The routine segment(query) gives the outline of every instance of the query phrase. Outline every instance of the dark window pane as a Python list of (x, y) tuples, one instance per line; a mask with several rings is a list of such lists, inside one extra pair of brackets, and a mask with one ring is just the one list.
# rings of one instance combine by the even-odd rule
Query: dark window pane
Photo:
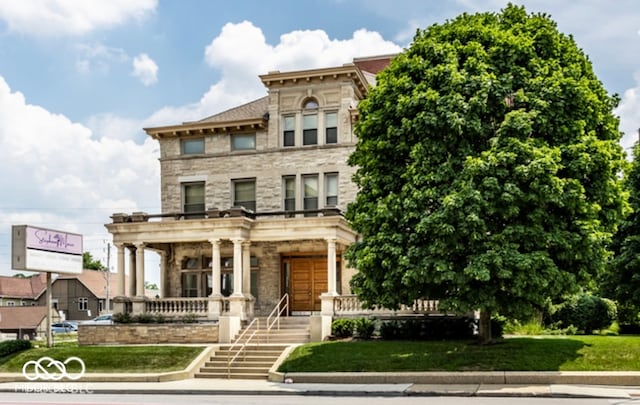
[(317, 129), (305, 129), (303, 132), (303, 145), (316, 145), (317, 143)]
[(295, 133), (292, 129), (291, 131), (284, 131), (284, 146), (287, 147), (291, 146), (295, 146)]

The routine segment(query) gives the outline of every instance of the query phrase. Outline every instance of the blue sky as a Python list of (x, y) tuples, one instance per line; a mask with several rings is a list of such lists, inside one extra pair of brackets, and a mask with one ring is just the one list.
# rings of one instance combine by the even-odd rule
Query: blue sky
[[(89, 1), (85, 0), (0, 0), (0, 169), (4, 175), (0, 177), (0, 274), (10, 274), (11, 224), (29, 224), (85, 234), (85, 249), (103, 261), (109, 236), (104, 227), (113, 212), (160, 212), (158, 145), (144, 134), (143, 127), (173, 124), (201, 118), (267, 94), (257, 76), (272, 70), (288, 70), (340, 65), (355, 57), (396, 52), (409, 44), (416, 29), (443, 22), (463, 12), (499, 11), (508, 1), (488, 0), (313, 0), (298, 1), (132, 0)], [(585, 0), (579, 1), (533, 0), (513, 2), (525, 5), (529, 12), (546, 12), (586, 51), (606, 89), (622, 97), (618, 112), (626, 148), (636, 140), (640, 119), (640, 3), (636, 0)]]

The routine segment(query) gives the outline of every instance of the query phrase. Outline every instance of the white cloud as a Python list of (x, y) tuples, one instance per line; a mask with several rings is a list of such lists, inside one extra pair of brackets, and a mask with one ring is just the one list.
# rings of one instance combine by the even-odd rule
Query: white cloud
[(157, 6), (157, 0), (120, 0), (98, 1), (74, 0), (30, 0), (26, 1), (0, 1), (0, 18), (6, 22), (10, 31), (37, 36), (81, 35), (98, 29), (112, 27), (122, 24), (131, 19), (139, 20), (154, 12)]
[(97, 44), (81, 44), (76, 46), (80, 56), (80, 59), (76, 61), (76, 70), (82, 74), (98, 73), (103, 74), (109, 74), (112, 64), (122, 63), (126, 62), (130, 59), (126, 52), (121, 48), (111, 47), (99, 43)]
[[(115, 212), (147, 211), (159, 213), (159, 172), (157, 142), (147, 138), (142, 144), (118, 136), (118, 131), (113, 131), (115, 137), (107, 133), (96, 136), (88, 126), (73, 122), (63, 115), (54, 114), (39, 106), (28, 104), (23, 94), (11, 90), (6, 81), (0, 75), (0, 145), (0, 169), (4, 175), (0, 177), (0, 189), (4, 190), (0, 210), (0, 224), (5, 231), (0, 232), (0, 246), (9, 245), (7, 230), (11, 224), (26, 223), (90, 235), (100, 235), (105, 239), (110, 239), (103, 224), (110, 222), (109, 216)], [(11, 263), (6, 257), (9, 248), (0, 252), (0, 263)], [(127, 126), (121, 122), (122, 132), (128, 132)], [(103, 130), (107, 125), (95, 125)]]
[(140, 79), (140, 80), (145, 86), (149, 86), (157, 83), (158, 79), (157, 77), (158, 73), (158, 66), (153, 59), (151, 59), (148, 55), (143, 53), (137, 56), (133, 59), (133, 68), (132, 75)]
[(630, 149), (639, 139), (640, 117), (640, 73), (635, 76), (636, 82), (636, 86), (626, 90), (623, 94), (619, 105), (615, 112), (620, 118), (620, 130), (625, 133), (621, 143), (622, 145), (629, 154), (631, 153)]

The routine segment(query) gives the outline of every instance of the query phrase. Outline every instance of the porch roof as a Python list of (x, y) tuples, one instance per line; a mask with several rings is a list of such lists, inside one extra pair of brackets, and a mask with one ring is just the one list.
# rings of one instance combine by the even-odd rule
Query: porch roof
[(207, 241), (213, 239), (227, 240), (240, 238), (256, 242), (274, 242), (304, 240), (318, 240), (335, 239), (338, 243), (348, 245), (356, 241), (356, 234), (349, 226), (347, 221), (341, 216), (321, 216), (317, 217), (291, 218), (260, 218), (240, 217), (189, 219), (183, 220), (165, 219), (161, 221), (113, 223), (105, 225), (109, 232), (113, 234), (113, 244), (130, 244), (143, 243), (147, 244)]

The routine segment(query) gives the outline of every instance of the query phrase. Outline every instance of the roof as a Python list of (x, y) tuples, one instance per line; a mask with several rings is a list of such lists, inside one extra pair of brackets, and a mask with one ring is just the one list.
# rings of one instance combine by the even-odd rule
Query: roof
[(34, 329), (37, 329), (47, 316), (47, 306), (16, 306), (14, 307), (0, 307), (0, 330)]
[(18, 277), (0, 276), (0, 297), (23, 299), (37, 299), (46, 288), (46, 273), (39, 273), (31, 277), (25, 278)]
[[(259, 76), (262, 82), (269, 90), (296, 85), (306, 85), (334, 80), (334, 81), (347, 79), (352, 81), (358, 98), (364, 97), (369, 87), (376, 84), (376, 73), (386, 67), (395, 55), (383, 55), (353, 59), (353, 63), (348, 63), (343, 66), (284, 72), (274, 71)], [(268, 95), (239, 106), (235, 107), (197, 121), (185, 122), (181, 124), (150, 128), (144, 128), (146, 133), (156, 139), (194, 135), (201, 136), (208, 133), (226, 133), (230, 131), (253, 131), (266, 128), (268, 117)]]
[(201, 123), (210, 122), (208, 123), (219, 122), (225, 122), (249, 119), (250, 118), (263, 118), (268, 111), (268, 96), (263, 97), (240, 106), (236, 107), (230, 109), (195, 122)]
[(117, 275), (113, 273), (108, 273), (102, 271), (85, 269), (81, 274), (72, 274), (60, 275), (53, 283), (57, 282), (60, 280), (77, 280), (81, 283), (88, 289), (89, 289), (94, 296), (101, 299), (106, 299), (106, 288), (107, 282), (106, 278), (107, 274), (110, 274), (109, 293), (110, 297), (115, 297), (117, 294)]

